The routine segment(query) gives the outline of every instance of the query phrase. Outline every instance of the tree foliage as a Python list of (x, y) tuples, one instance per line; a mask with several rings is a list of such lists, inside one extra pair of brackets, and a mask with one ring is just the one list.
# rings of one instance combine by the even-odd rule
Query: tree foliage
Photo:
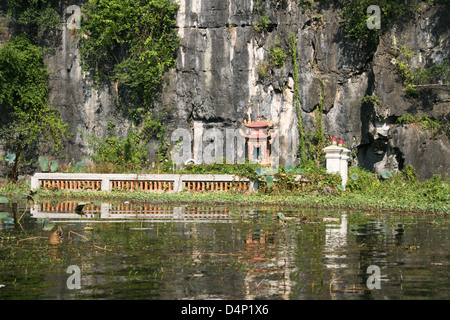
[(29, 163), (33, 154), (38, 148), (43, 151), (55, 152), (62, 147), (62, 140), (66, 134), (67, 125), (62, 123), (57, 110), (48, 105), (48, 71), (44, 63), (44, 51), (41, 47), (35, 46), (25, 35), (20, 35), (10, 40), (0, 48), (0, 107), (2, 116), (0, 124), (0, 138), (8, 150), (16, 155), (12, 171), (12, 178), (16, 179), (21, 165), (25, 162)]
[[(426, 0), (356, 0), (341, 0), (342, 8), (339, 13), (344, 22), (344, 26), (347, 36), (356, 40), (373, 52), (374, 52), (378, 43), (378, 38), (381, 33), (389, 28), (393, 19), (401, 17), (419, 8), (421, 2), (428, 4), (432, 3), (434, 1)], [(372, 5), (375, 5), (379, 7), (381, 12), (380, 23), (381, 29), (369, 29), (367, 26), (367, 21), (372, 14), (367, 13), (367, 8)]]
[(179, 45), (179, 40), (174, 30), (175, 16), (178, 6), (173, 0), (89, 0), (82, 10), (86, 18), (82, 20), (80, 51), (84, 70), (89, 72), (97, 84), (112, 81), (129, 89), (135, 102), (139, 101), (140, 107), (133, 106), (131, 110), (126, 110), (134, 119), (146, 112), (150, 103), (160, 87), (162, 74), (175, 64), (175, 52)]
[(392, 57), (396, 63), (396, 69), (406, 87), (405, 90), (408, 94), (413, 95), (417, 94), (420, 90), (415, 86), (422, 85), (438, 84), (440, 83), (450, 85), (450, 59), (446, 59), (439, 63), (426, 67), (414, 66), (414, 61), (419, 60), (419, 53), (416, 53), (413, 49), (409, 48), (405, 45), (397, 45), (397, 37), (393, 37), (394, 43), (392, 50), (396, 53), (396, 57)]
[(61, 22), (58, 15), (54, 8), (57, 0), (6, 0), (8, 10), (7, 11), (7, 16), (15, 18), (18, 23), (30, 26), (33, 28), (47, 28), (56, 26)]
[(165, 141), (166, 128), (161, 124), (160, 120), (152, 117), (147, 114), (143, 119), (143, 125), (139, 127), (132, 126), (124, 139), (120, 139), (117, 133), (115, 124), (112, 120), (108, 122), (107, 135), (103, 140), (94, 135), (87, 138), (94, 152), (92, 158), (96, 164), (111, 164), (115, 166), (119, 166), (125, 169), (131, 169), (138, 170), (143, 169), (149, 165), (148, 145), (151, 139), (158, 139), (160, 143), (158, 151), (158, 160), (162, 160), (166, 153), (168, 145)]

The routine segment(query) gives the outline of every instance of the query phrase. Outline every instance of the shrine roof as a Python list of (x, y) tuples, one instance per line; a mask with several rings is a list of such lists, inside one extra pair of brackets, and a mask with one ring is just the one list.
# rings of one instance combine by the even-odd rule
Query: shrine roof
[(258, 120), (257, 121), (246, 123), (244, 123), (245, 126), (249, 128), (267, 128), (272, 126), (272, 124), (267, 123), (269, 122), (265, 122)]

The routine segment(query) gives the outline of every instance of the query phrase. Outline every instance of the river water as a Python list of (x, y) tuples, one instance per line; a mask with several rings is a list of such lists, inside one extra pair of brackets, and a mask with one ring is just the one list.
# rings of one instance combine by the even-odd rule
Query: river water
[[(373, 299), (449, 299), (449, 229), (447, 216), (406, 213), (303, 209), (282, 207), (249, 207), (178, 205), (161, 205), (126, 203), (92, 203), (84, 206), (82, 216), (73, 212), (78, 202), (49, 202), (33, 205), (30, 210), (25, 204), (2, 204), (0, 210), (0, 299), (193, 299), (318, 299), (322, 300)], [(63, 244), (51, 247), (48, 238), (59, 226), (63, 232)], [(49, 231), (42, 228), (46, 220), (53, 229)], [(278, 212), (284, 213), (285, 220), (279, 219)]]

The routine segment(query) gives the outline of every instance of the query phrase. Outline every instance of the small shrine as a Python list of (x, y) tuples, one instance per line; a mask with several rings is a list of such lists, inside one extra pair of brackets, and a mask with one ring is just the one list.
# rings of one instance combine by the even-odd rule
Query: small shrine
[(330, 145), (322, 150), (325, 152), (326, 164), (326, 168), (328, 173), (337, 173), (341, 175), (342, 181), (341, 185), (343, 186), (344, 190), (348, 180), (348, 160), (350, 157), (350, 150), (344, 147), (344, 142), (342, 139), (338, 141), (334, 136), (331, 140), (331, 145)]
[(271, 131), (273, 124), (268, 121), (261, 121), (259, 115), (257, 119), (258, 120), (251, 122), (244, 121), (245, 127), (250, 129), (250, 133), (244, 136), (246, 140), (246, 152), (247, 158), (251, 161), (249, 162), (258, 163), (262, 165), (270, 165), (270, 146), (271, 140), (275, 135)]

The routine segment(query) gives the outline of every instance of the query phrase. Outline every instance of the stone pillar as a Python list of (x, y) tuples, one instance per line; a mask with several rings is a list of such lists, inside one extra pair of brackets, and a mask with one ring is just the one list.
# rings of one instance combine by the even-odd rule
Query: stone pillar
[(328, 173), (337, 173), (341, 175), (342, 181), (342, 186), (345, 188), (348, 178), (348, 160), (350, 156), (350, 150), (346, 149), (346, 148), (334, 146), (333, 145), (325, 148), (324, 149), (326, 160), (326, 167)]
[(34, 191), (38, 190), (39, 188), (39, 179), (36, 175), (36, 173), (33, 177), (32, 175), (30, 179), (31, 190)]
[(110, 179), (108, 178), (102, 178), (101, 187), (101, 191), (110, 191)]
[(179, 192), (183, 191), (183, 176), (181, 175), (174, 175), (173, 187), (173, 191), (175, 192)]
[(340, 153), (342, 148), (341, 147), (333, 146), (329, 146), (323, 149), (326, 154), (325, 156), (326, 160), (326, 164), (327, 172), (330, 173), (340, 173)]

